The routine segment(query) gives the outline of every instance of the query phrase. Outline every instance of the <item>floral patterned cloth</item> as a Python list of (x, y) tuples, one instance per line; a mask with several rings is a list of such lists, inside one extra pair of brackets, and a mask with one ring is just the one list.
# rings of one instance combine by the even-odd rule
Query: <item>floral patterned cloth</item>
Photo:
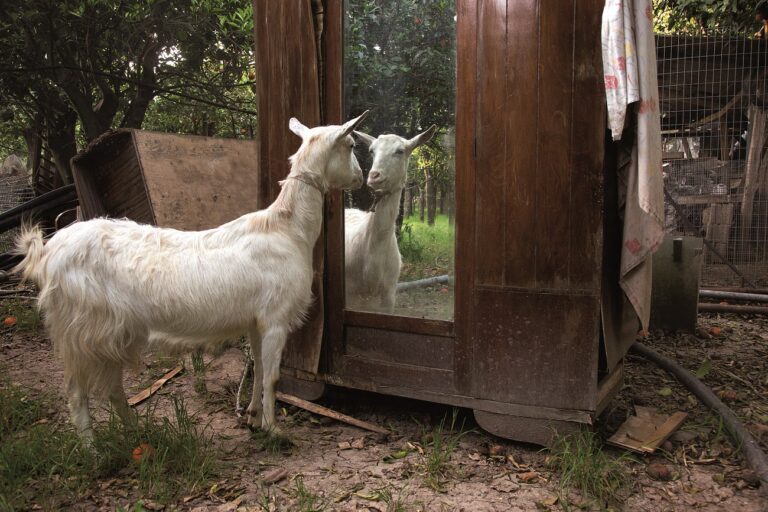
[(643, 329), (647, 331), (650, 314), (651, 282), (651, 256), (664, 238), (663, 222), (664, 214), (661, 142), (655, 43), (652, 20), (653, 16), (651, 0), (606, 0), (602, 21), (602, 52), (609, 125), (614, 141), (622, 141), (621, 146), (627, 150), (619, 156), (619, 172), (620, 194), (624, 208), (624, 227), (621, 263), (620, 284), (637, 314)]

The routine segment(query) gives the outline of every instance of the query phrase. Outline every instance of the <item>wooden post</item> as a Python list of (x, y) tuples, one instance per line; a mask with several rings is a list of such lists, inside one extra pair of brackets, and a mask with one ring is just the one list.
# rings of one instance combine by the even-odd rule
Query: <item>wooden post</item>
[(747, 137), (748, 153), (743, 185), (744, 187), (741, 208), (741, 241), (746, 244), (749, 237), (752, 221), (755, 194), (761, 187), (765, 172), (763, 168), (767, 162), (763, 155), (766, 141), (766, 122), (768, 122), (768, 112), (754, 105), (750, 105), (748, 110), (749, 128)]

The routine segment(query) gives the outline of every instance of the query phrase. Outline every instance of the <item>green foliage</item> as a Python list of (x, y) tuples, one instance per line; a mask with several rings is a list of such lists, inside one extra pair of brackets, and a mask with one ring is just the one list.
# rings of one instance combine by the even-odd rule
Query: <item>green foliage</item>
[(463, 436), (470, 432), (463, 430), (465, 424), (457, 425), (458, 409), (453, 409), (449, 425), (445, 425), (447, 418), (443, 418), (438, 426), (429, 433), (423, 436), (426, 446), (423, 458), (423, 465), (425, 482), (433, 489), (437, 491), (444, 491), (445, 482), (452, 472), (451, 458)]
[(4, 122), (0, 126), (0, 156), (22, 149), (21, 133), (26, 129), (33, 140), (41, 133), (48, 133), (47, 141), (54, 161), (61, 166), (63, 159), (110, 127), (141, 127), (148, 115), (152, 129), (213, 134), (226, 132), (232, 136), (251, 135), (253, 120), (244, 114), (209, 106), (213, 103), (246, 110), (253, 102), (249, 73), (252, 59), (252, 2), (245, 0), (149, 0), (126, 2), (116, 0), (60, 1), (31, 0), (24, 2), (11, 2), (0, 11), (0, 35), (5, 45), (0, 57), (0, 114)]
[[(346, 0), (345, 5), (344, 30), (344, 51), (345, 109), (349, 116), (370, 108), (376, 113), (366, 120), (365, 131), (375, 135), (390, 133), (410, 137), (434, 124), (438, 126), (438, 132), (429, 144), (421, 147), (409, 173), (409, 180), (423, 185), (427, 171), (440, 182), (452, 187), (454, 182), (453, 169), (447, 164), (452, 150), (445, 147), (445, 135), (452, 133), (455, 122), (455, 75), (456, 63), (455, 40), (455, 0), (401, 0), (384, 2), (372, 0)], [(355, 197), (356, 206), (365, 207), (363, 199)], [(360, 164), (367, 168), (368, 163), (363, 159)]]
[(758, 5), (766, 3), (752, 0), (653, 0), (654, 20), (656, 31), (662, 33), (685, 33), (699, 35), (713, 33), (722, 33), (730, 35), (740, 35), (751, 37), (760, 27), (760, 23), (755, 20), (755, 12)]
[(429, 226), (426, 221), (420, 221), (417, 215), (404, 218), (399, 243), (399, 247), (404, 263), (400, 279), (402, 281), (407, 281), (429, 277), (439, 274), (443, 274), (453, 267), (454, 251), (454, 228), (449, 224), (447, 215), (437, 215), (434, 226)]
[(631, 483), (621, 458), (614, 458), (604, 452), (599, 438), (596, 433), (582, 430), (571, 434), (557, 437), (550, 449), (549, 465), (559, 474), (559, 484), (562, 490), (575, 489), (586, 497), (590, 497), (596, 500), (601, 508), (610, 505), (614, 505), (621, 501), (624, 492)]

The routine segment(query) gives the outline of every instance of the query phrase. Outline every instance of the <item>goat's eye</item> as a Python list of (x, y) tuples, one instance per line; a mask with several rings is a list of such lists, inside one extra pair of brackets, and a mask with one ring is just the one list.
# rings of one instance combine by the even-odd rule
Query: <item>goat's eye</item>
[(404, 150), (402, 149), (398, 149), (394, 152), (399, 155), (400, 155), (404, 154)]

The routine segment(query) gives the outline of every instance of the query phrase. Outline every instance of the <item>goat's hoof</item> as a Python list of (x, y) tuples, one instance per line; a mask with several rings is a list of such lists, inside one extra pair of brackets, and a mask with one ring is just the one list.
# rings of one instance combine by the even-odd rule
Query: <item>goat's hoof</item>
[(255, 431), (259, 429), (263, 423), (263, 418), (262, 420), (261, 414), (253, 413), (255, 414), (247, 413), (247, 420), (246, 424), (250, 430)]

